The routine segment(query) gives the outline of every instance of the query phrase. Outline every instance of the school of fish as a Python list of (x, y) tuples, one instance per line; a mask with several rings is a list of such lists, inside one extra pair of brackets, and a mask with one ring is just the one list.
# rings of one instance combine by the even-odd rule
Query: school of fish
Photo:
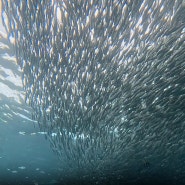
[[(33, 109), (32, 119), (37, 120), (41, 130), (47, 133), (47, 138), (50, 142), (53, 150), (60, 158), (64, 170), (78, 178), (79, 174), (83, 174), (82, 178), (88, 177), (104, 179), (108, 177), (125, 178), (129, 170), (134, 171), (135, 167), (140, 165), (147, 166), (151, 163), (157, 168), (165, 168), (166, 162), (173, 158), (173, 152), (184, 155), (185, 145), (185, 38), (185, 0), (158, 0), (154, 1), (148, 0), (72, 0), (34, 1), (30, 0), (24, 1), (18, 0), (14, 1), (2, 0), (3, 9), (2, 14), (5, 26), (10, 38), (15, 38), (15, 50), (17, 62), (22, 70), (22, 79), (26, 95), (26, 101)], [(184, 166), (179, 163), (179, 170), (185, 171)]]

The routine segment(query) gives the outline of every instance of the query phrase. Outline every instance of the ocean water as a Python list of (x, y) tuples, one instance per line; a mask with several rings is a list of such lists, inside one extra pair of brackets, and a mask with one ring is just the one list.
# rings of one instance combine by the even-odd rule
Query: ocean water
[(24, 98), (24, 93), (21, 80), (21, 73), (19, 68), (16, 64), (13, 48), (11, 47), (11, 43), (9, 43), (5, 36), (6, 34), (1, 26), (0, 47), (0, 185), (7, 184), (15, 184), (19, 185), (24, 184), (31, 184), (35, 185), (40, 184), (57, 184), (60, 180), (60, 170), (61, 166), (59, 165), (58, 158), (52, 151), (49, 144), (45, 139), (45, 133), (40, 131), (38, 124), (31, 119), (31, 108), (25, 103)]
[[(24, 102), (24, 92), (21, 80), (21, 72), (19, 68), (16, 64), (13, 48), (7, 39), (1, 36), (0, 41), (0, 119), (0, 184), (15, 184), (19, 185), (28, 184), (38, 185), (59, 184), (82, 184), (77, 180), (73, 180), (73, 176), (70, 180), (70, 174), (65, 174), (62, 169), (62, 162), (59, 160), (57, 155), (51, 150), (49, 142), (45, 138), (45, 133), (40, 131), (37, 122), (31, 119), (31, 108)], [(182, 132), (170, 148), (167, 153), (161, 150), (161, 153), (158, 151), (151, 153), (150, 148), (146, 148), (147, 152), (143, 151), (144, 155), (133, 162), (132, 159), (133, 154), (127, 158), (130, 158), (131, 168), (123, 174), (126, 175), (127, 182), (118, 180), (120, 179), (115, 179), (112, 184), (152, 184), (153, 179), (156, 184), (181, 184), (185, 183), (185, 142), (182, 135), (184, 132)], [(156, 140), (160, 148), (160, 141)], [(106, 184), (108, 184), (109, 180), (105, 180)], [(67, 181), (64, 179), (68, 176)], [(166, 145), (168, 145), (168, 141), (166, 141)], [(97, 184), (102, 184), (97, 181)], [(153, 139), (155, 141), (155, 135)]]
[[(52, 109), (60, 114), (59, 108), (64, 110), (63, 117), (59, 118), (61, 125), (54, 125), (45, 131), (41, 129), (36, 121), (32, 120), (32, 108), (25, 103), (25, 93), (22, 83), (22, 71), (16, 63), (13, 38), (7, 38), (4, 28), (0, 24), (0, 143), (0, 184), (31, 184), (35, 185), (64, 184), (113, 184), (174, 184), (185, 184), (185, 80), (185, 30), (184, 22), (177, 23), (179, 30), (168, 29), (168, 22), (163, 28), (166, 34), (163, 38), (163, 33), (156, 25), (156, 31), (149, 33), (146, 28), (145, 21), (140, 20), (144, 28), (139, 27), (136, 20), (131, 26), (133, 32), (130, 36), (130, 41), (125, 40), (122, 44), (128, 42), (128, 46), (122, 49), (126, 51), (130, 49), (134, 53), (137, 49), (139, 53), (133, 56), (129, 52), (125, 54), (128, 64), (133, 62), (124, 78), (126, 85), (119, 79), (114, 80), (114, 77), (119, 77), (121, 70), (112, 70), (112, 65), (95, 64), (96, 70), (87, 67), (90, 63), (81, 62), (85, 67), (78, 68), (82, 70), (75, 75), (77, 69), (72, 61), (81, 59), (76, 51), (73, 56), (70, 51), (74, 43), (64, 37), (63, 48), (68, 44), (67, 49), (72, 66), (64, 64), (59, 65), (55, 60), (46, 62), (49, 67), (41, 70), (29, 54), (32, 71), (24, 71), (25, 74), (30, 75), (26, 85), (27, 90), (31, 89), (29, 97), (38, 97), (31, 102), (35, 110), (44, 95), (43, 91), (49, 91), (46, 102), (56, 103), (55, 98), (57, 99), (58, 107), (48, 106), (45, 111), (53, 122)], [(133, 38), (139, 36), (133, 31), (136, 26), (140, 30), (146, 29), (146, 42), (137, 44)], [(41, 92), (42, 85), (34, 85), (37, 90), (33, 91), (33, 85), (28, 81), (38, 79), (39, 72), (46, 82), (45, 89)], [(89, 47), (85, 39), (80, 37), (77, 41), (78, 51), (82, 53), (81, 43)], [(53, 49), (58, 43), (55, 37), (52, 42), (51, 57), (58, 53)], [(94, 53), (91, 59), (102, 59), (100, 49)], [(161, 18), (165, 23), (174, 19), (167, 17), (164, 11)], [(57, 95), (57, 89), (65, 91), (61, 100)], [(34, 43), (30, 42), (30, 49), (39, 45), (40, 41)], [(90, 78), (88, 72), (94, 71), (92, 83), (88, 81)], [(98, 39), (89, 38), (89, 42), (94, 46)], [(69, 69), (62, 73), (58, 68), (62, 66)], [(97, 25), (97, 35), (104, 36)], [(93, 89), (97, 96), (87, 96)], [(103, 127), (93, 127), (94, 120)], [(145, 50), (143, 45), (147, 43), (147, 39), (151, 41)], [(37, 55), (45, 57), (45, 49)], [(117, 61), (112, 53), (111, 63)], [(75, 87), (74, 82), (68, 83), (72, 78), (77, 82)], [(156, 24), (161, 25), (161, 21), (155, 20)], [(161, 7), (159, 12), (163, 12), (165, 7)], [(176, 21), (183, 19), (184, 13)], [(110, 72), (110, 76), (105, 74), (106, 70)], [(149, 19), (150, 15), (141, 14)], [(179, 38), (175, 36), (181, 31)], [(62, 83), (57, 75), (61, 75)], [(101, 77), (107, 77), (108, 82)], [(40, 30), (35, 28), (38, 35)], [(111, 56), (112, 46), (109, 50)], [(55, 29), (57, 35), (61, 35)], [(37, 53), (33, 50), (33, 56)], [(38, 69), (38, 75), (34, 72)], [(69, 91), (70, 87), (75, 91)], [(94, 98), (94, 102), (88, 99)], [(177, 31), (174, 36), (173, 30)], [(35, 78), (31, 79), (32, 73)], [(137, 7), (133, 6), (132, 11)], [(106, 69), (101, 71), (101, 67)], [(91, 88), (90, 84), (95, 85)], [(145, 10), (143, 5), (141, 9)], [(101, 86), (109, 87), (107, 89)], [(81, 96), (82, 100), (77, 98)]]

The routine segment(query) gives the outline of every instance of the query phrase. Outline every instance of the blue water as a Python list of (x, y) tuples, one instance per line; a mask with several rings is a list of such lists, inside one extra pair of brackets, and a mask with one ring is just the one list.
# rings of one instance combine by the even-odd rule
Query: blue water
[(20, 71), (18, 67), (15, 63), (15, 60), (12, 49), (9, 44), (7, 40), (1, 37), (0, 40), (0, 184), (31, 184), (35, 185), (40, 184), (57, 184), (60, 180), (60, 168), (61, 166), (56, 155), (52, 151), (50, 148), (49, 143), (45, 138), (45, 133), (41, 132), (40, 131), (36, 123), (31, 120), (31, 110), (24, 101), (24, 94), (21, 82), (21, 75)]

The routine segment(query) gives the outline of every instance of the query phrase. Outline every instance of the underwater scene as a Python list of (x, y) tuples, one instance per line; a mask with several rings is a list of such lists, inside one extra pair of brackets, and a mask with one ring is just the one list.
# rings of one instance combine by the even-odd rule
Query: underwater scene
[(19, 68), (16, 64), (16, 59), (13, 50), (12, 45), (7, 38), (1, 23), (0, 28), (0, 185), (8, 184), (15, 184), (19, 185), (24, 184), (31, 184), (35, 185), (40, 184), (54, 184), (60, 180), (60, 166), (56, 155), (52, 151), (48, 142), (46, 141), (44, 136), (46, 133), (41, 131), (38, 127), (36, 122), (31, 119), (31, 108), (25, 103), (24, 98), (25, 94), (23, 88), (21, 80), (21, 72)]
[(119, 185), (145, 185), (166, 184), (170, 185), (185, 184), (185, 0), (180, 0), (48, 0), (0, 0), (0, 128), (0, 185), (27, 185), (100, 185), (104, 184)]

